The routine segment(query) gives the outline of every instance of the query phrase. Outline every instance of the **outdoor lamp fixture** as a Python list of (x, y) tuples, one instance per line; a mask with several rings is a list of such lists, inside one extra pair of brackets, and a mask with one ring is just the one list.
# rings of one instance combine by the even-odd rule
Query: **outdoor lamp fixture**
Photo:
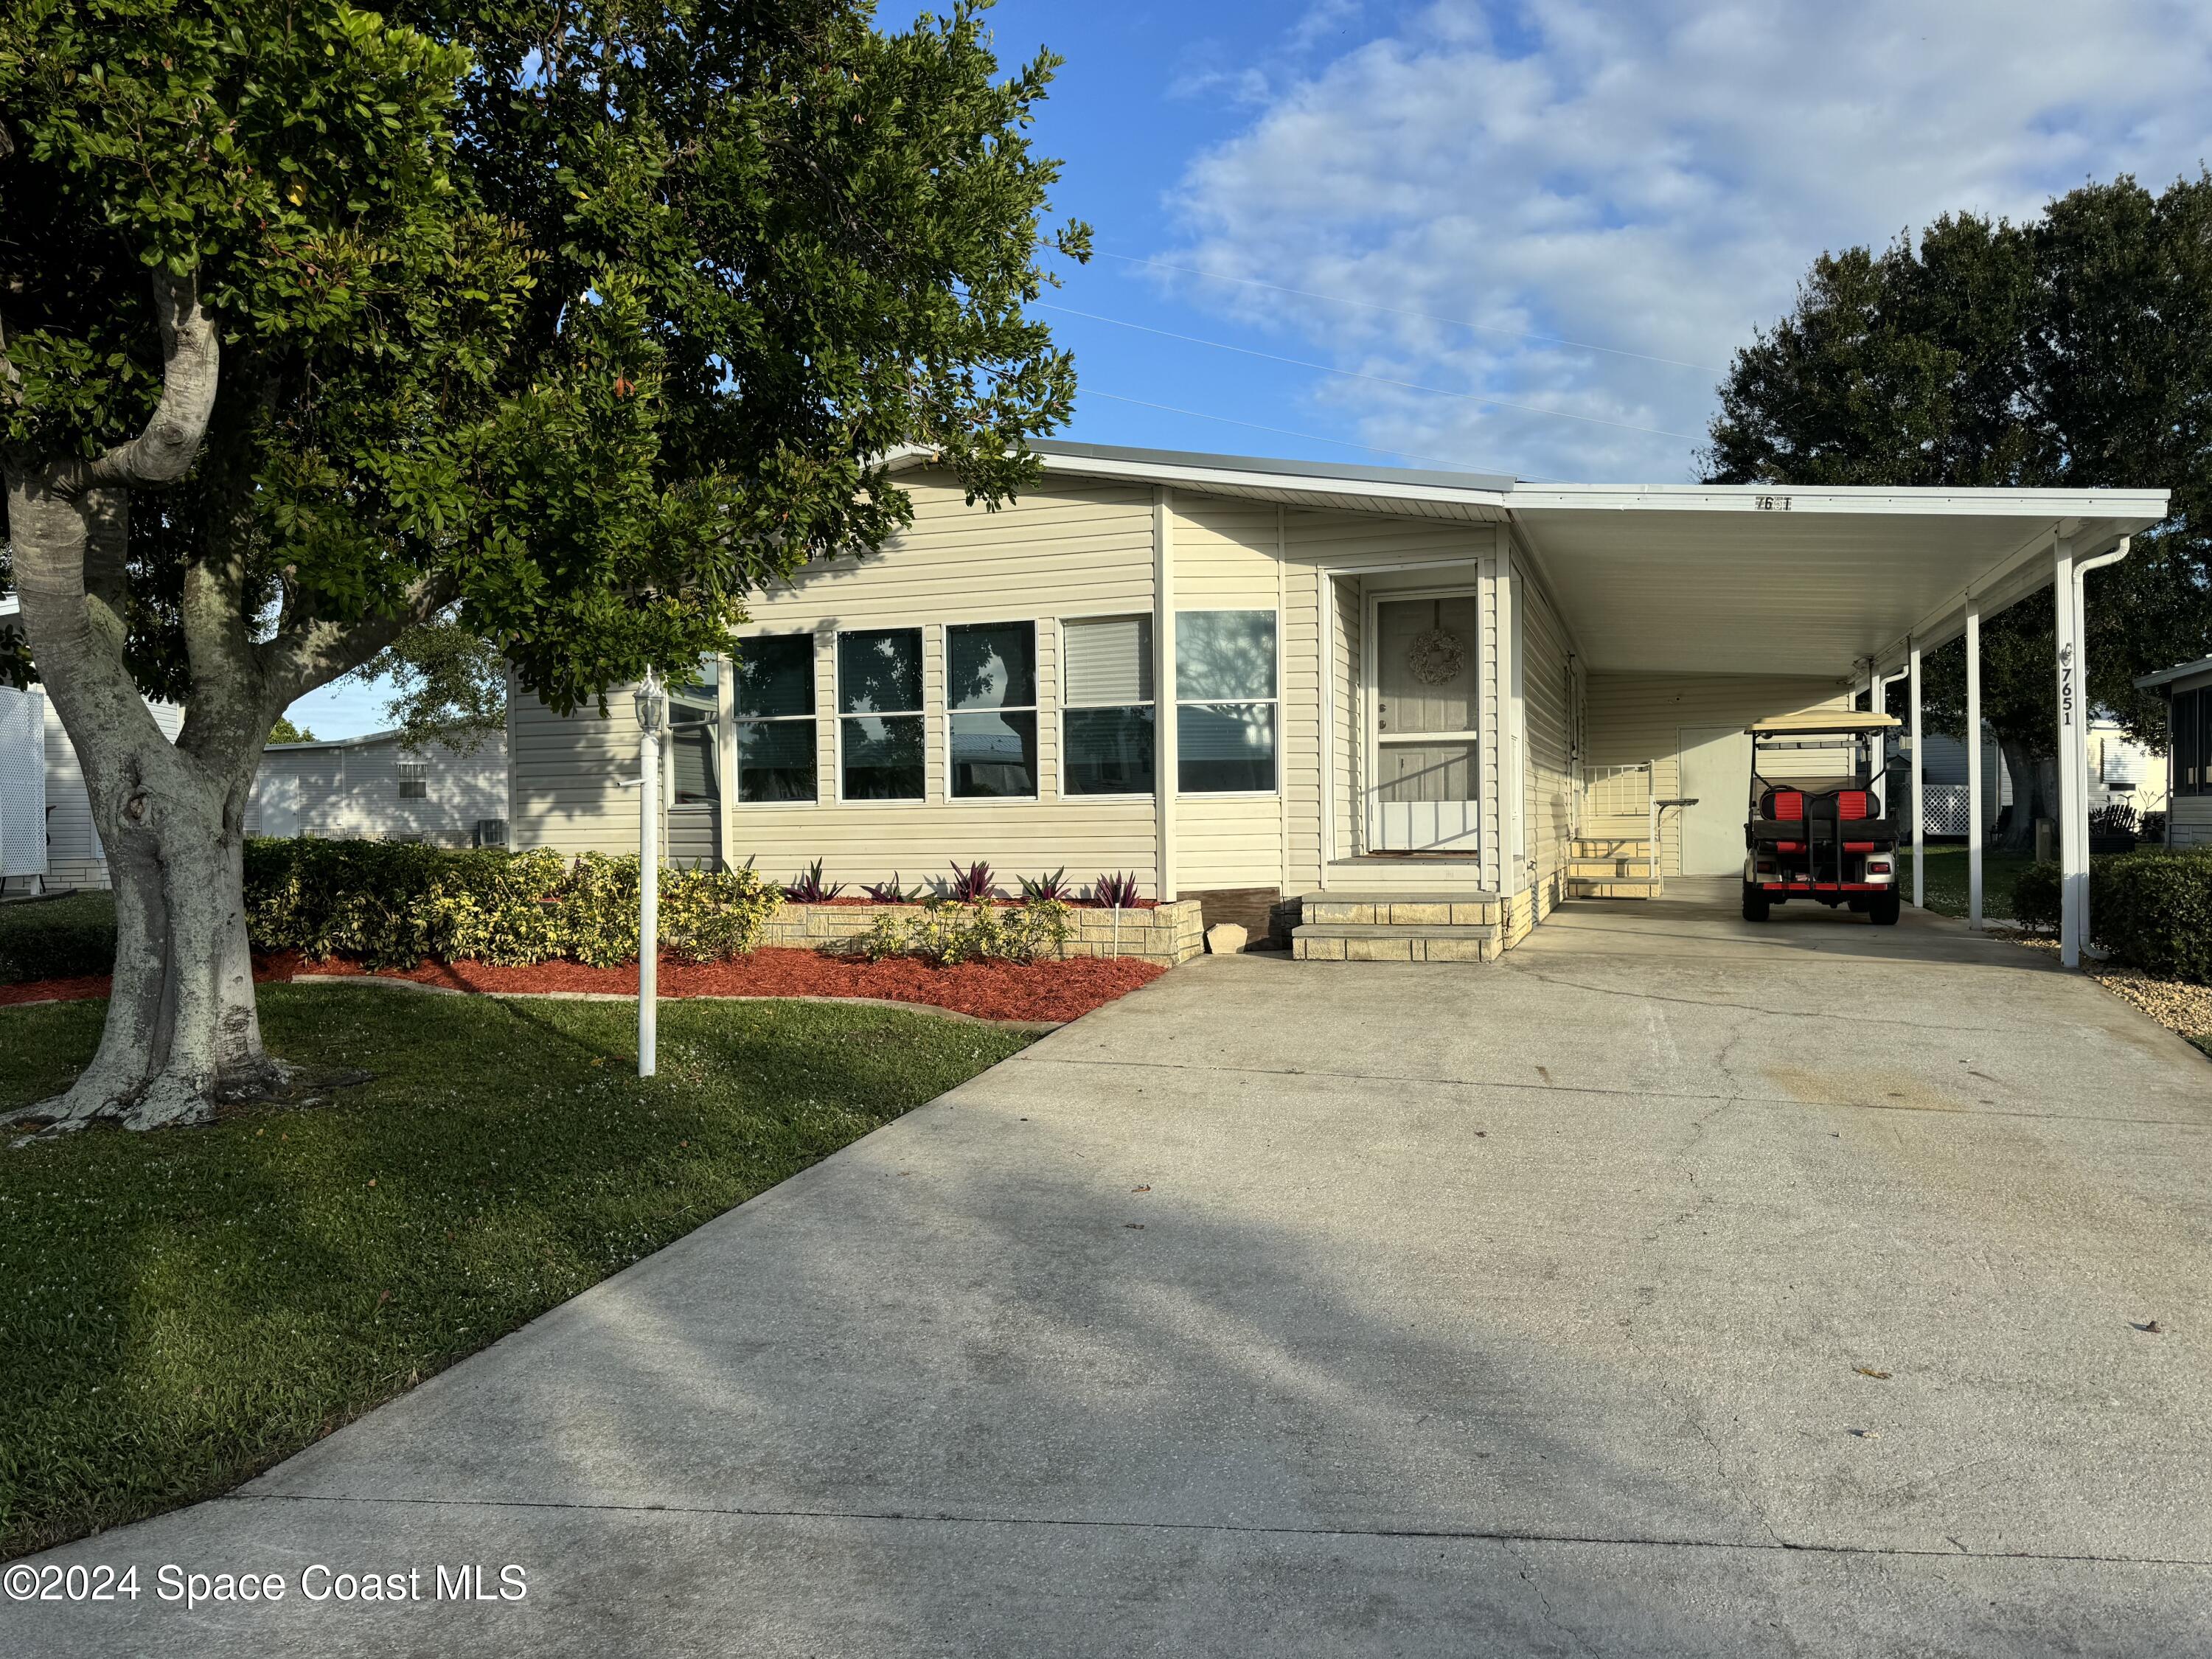
[(640, 902), (638, 1025), (638, 1076), (645, 1078), (655, 1075), (657, 1041), (657, 898), (662, 734), (666, 728), (668, 698), (657, 671), (649, 670), (633, 698), (641, 734)]

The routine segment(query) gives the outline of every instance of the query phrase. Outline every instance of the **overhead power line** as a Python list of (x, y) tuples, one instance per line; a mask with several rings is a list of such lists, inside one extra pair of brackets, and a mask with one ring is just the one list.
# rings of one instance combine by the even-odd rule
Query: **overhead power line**
[(1346, 296), (1328, 295), (1245, 277), (1099, 249), (1105, 256), (1127, 263), (1273, 292), (1516, 338), (1560, 345), (1723, 376), (1729, 371), (1711, 366), (1539, 333), (1514, 330)]
[(1479, 394), (1376, 375), (1189, 335), (1039, 301), (1037, 307), (1205, 347), (1234, 352), (1302, 368), (1425, 393), (1457, 398), (1487, 406), (1693, 442), (1701, 441), (1698, 435), (1510, 402)]

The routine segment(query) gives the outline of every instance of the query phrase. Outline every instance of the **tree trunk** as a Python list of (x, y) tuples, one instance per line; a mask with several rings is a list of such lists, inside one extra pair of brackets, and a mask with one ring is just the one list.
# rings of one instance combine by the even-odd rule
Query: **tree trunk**
[[(187, 721), (173, 746), (154, 721), (125, 660), (131, 492), (176, 483), (196, 463), (215, 404), (220, 338), (191, 278), (157, 274), (153, 286), (164, 352), (163, 392), (143, 432), (88, 461), (76, 458), (7, 466), (8, 538), (30, 655), (79, 760), (116, 893), (117, 955), (106, 1021), (95, 1057), (65, 1094), (3, 1117), (71, 1128), (105, 1117), (138, 1128), (206, 1121), (221, 1103), (283, 1089), (291, 1071), (266, 1055), (258, 1020), (242, 891), (244, 811), (270, 722), (295, 696), (368, 659), (408, 625), (426, 620), (452, 597), (449, 580), (424, 578), (397, 613), (343, 627), (299, 617), (270, 641), (253, 641), (244, 557), (236, 546), (215, 546), (185, 565), (178, 614), (191, 672)], [(0, 331), (0, 386), (12, 375)]]
[[(50, 475), (15, 474), (9, 479), (9, 533), (26, 631), (41, 679), (76, 753), (114, 888), (118, 949), (107, 1016), (95, 1057), (66, 1093), (12, 1115), (68, 1128), (106, 1117), (137, 1128), (205, 1121), (221, 1101), (259, 1094), (283, 1084), (285, 1071), (265, 1054), (256, 1014), (242, 892), (243, 811), (259, 756), (258, 743), (236, 744), (220, 761), (170, 744), (154, 720), (123, 660), (123, 617), (94, 588), (128, 537), (128, 496), (119, 489), (67, 487)], [(211, 702), (244, 704), (264, 730), (258, 685), (210, 686)]]
[(2055, 795), (2055, 763), (2037, 758), (2026, 743), (2015, 738), (2000, 737), (2000, 748), (2012, 783), (2014, 797), (2012, 817), (1996, 849), (2010, 854), (2027, 854), (2033, 853), (2035, 843), (2034, 823), (2040, 817), (2056, 820)]

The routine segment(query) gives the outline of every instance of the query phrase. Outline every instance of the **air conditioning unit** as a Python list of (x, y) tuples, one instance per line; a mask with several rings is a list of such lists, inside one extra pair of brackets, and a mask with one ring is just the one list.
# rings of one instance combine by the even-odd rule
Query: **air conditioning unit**
[(480, 848), (505, 847), (507, 843), (507, 821), (501, 817), (477, 820), (475, 829), (475, 845)]

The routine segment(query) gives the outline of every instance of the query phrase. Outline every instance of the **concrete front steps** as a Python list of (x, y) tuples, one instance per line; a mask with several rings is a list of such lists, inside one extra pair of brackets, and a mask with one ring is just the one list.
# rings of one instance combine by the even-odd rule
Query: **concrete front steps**
[(1323, 961), (1476, 962), (1494, 960), (1504, 949), (1502, 903), (1496, 895), (1483, 893), (1352, 892), (1331, 889), (1302, 896), (1299, 923), (1291, 938), (1296, 959)]
[(1654, 865), (1650, 841), (1644, 837), (1579, 839), (1571, 843), (1565, 878), (1568, 897), (1650, 899), (1659, 897), (1662, 884)]

